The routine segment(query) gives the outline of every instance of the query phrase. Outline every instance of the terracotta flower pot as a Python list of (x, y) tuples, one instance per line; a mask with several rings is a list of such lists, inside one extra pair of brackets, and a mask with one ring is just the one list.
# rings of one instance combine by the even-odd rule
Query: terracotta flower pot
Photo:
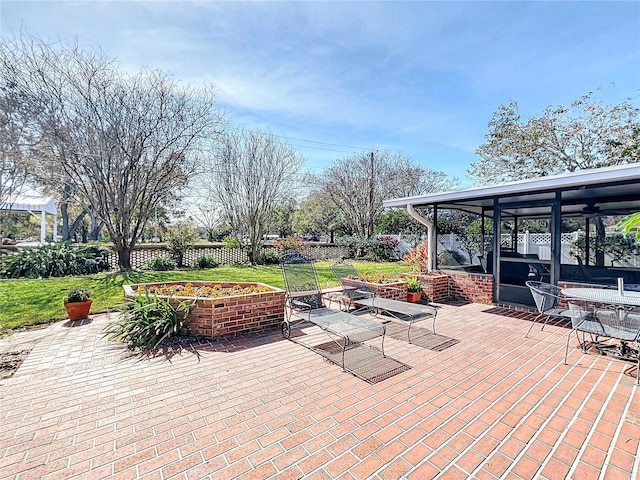
[(422, 292), (407, 292), (407, 301), (413, 303), (417, 303), (421, 300)]
[(76, 302), (64, 304), (69, 318), (71, 321), (83, 319), (88, 317), (91, 308), (92, 300), (90, 300), (83, 302)]

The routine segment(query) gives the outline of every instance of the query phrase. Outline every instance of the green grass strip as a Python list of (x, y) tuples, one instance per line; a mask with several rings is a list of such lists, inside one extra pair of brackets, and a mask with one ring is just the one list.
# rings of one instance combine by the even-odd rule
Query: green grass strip
[[(92, 314), (112, 311), (123, 302), (123, 284), (132, 284), (181, 280), (258, 282), (277, 287), (284, 288), (280, 265), (238, 267), (226, 266), (213, 269), (158, 272), (104, 273), (81, 277), (70, 277), (29, 280), (0, 280), (0, 333), (28, 326), (48, 323), (66, 318), (66, 312), (63, 305), (63, 298), (71, 288), (81, 287), (89, 289), (93, 302), (91, 310)], [(407, 266), (401, 262), (353, 262), (361, 273), (404, 273), (409, 271)], [(329, 267), (330, 261), (315, 262), (321, 288), (338, 286), (338, 282)]]

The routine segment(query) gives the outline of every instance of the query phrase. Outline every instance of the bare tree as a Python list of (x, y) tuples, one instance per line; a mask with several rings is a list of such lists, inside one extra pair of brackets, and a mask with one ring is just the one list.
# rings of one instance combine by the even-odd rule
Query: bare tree
[(107, 230), (118, 254), (119, 268), (123, 271), (131, 269), (130, 255), (151, 213), (158, 207), (174, 199), (181, 189), (187, 185), (198, 164), (198, 157), (207, 141), (213, 139), (222, 123), (222, 114), (214, 105), (214, 91), (209, 87), (195, 89), (184, 86), (165, 73), (146, 69), (133, 76), (119, 71), (115, 63), (100, 52), (86, 52), (73, 43), (46, 44), (32, 36), (18, 40), (2, 41), (2, 83), (18, 91), (39, 112), (36, 118), (40, 136), (39, 152), (52, 179), (58, 179), (58, 184), (71, 186), (70, 190)]
[(334, 161), (322, 174), (310, 177), (310, 182), (332, 202), (344, 216), (348, 224), (356, 235), (367, 238), (374, 234), (375, 227), (383, 212), (382, 201), (387, 198), (407, 196), (447, 190), (454, 186), (457, 180), (447, 178), (446, 174), (418, 166), (408, 157), (386, 151), (380, 152), (362, 153)]
[(219, 208), (213, 201), (203, 201), (194, 205), (195, 209), (193, 218), (196, 224), (204, 230), (209, 241), (214, 241), (215, 230), (225, 225)]
[[(32, 134), (32, 129), (28, 122), (29, 115), (27, 110), (28, 106), (24, 104), (19, 95), (10, 88), (0, 86), (0, 207), (9, 211), (12, 206), (15, 196), (19, 194), (27, 180), (31, 162), (28, 153), (29, 148), (33, 141)], [(3, 215), (0, 214), (0, 237), (3, 230)]]
[(212, 163), (210, 171), (206, 178), (210, 197), (221, 206), (223, 214), (228, 220), (237, 238), (248, 245), (249, 261), (254, 262), (258, 259), (266, 227), (276, 207), (289, 196), (296, 183), (296, 176), (302, 164), (303, 160), (291, 146), (276, 139), (272, 134), (259, 131), (240, 131), (226, 134), (220, 143), (218, 152)]

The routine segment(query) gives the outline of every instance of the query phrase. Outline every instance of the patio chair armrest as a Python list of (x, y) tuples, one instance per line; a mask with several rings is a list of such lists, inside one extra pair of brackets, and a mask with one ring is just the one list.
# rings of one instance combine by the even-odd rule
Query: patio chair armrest
[(290, 306), (293, 308), (297, 308), (307, 310), (312, 308), (312, 305), (306, 302), (293, 298), (291, 299), (290, 300)]
[(376, 295), (374, 291), (366, 289), (355, 288), (354, 291), (359, 294), (367, 298), (374, 298)]

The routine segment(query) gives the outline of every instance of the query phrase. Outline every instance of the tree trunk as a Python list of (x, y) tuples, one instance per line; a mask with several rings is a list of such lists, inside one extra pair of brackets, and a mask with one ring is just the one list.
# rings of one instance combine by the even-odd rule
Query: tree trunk
[(117, 250), (118, 258), (118, 264), (120, 272), (126, 272), (132, 270), (130, 258), (131, 252), (131, 247), (123, 247)]
[(61, 221), (62, 219), (61, 233), (62, 241), (66, 241), (71, 239), (70, 228), (69, 230), (68, 208), (68, 204), (63, 201), (60, 203)]
[(90, 212), (91, 225), (90, 230), (90, 236), (89, 234), (90, 239), (94, 241), (98, 241), (100, 236), (100, 232), (104, 224), (105, 223), (101, 222), (93, 212)]
[(88, 241), (88, 230), (85, 222), (82, 222), (82, 225), (80, 230), (81, 234), (82, 242), (86, 244)]

